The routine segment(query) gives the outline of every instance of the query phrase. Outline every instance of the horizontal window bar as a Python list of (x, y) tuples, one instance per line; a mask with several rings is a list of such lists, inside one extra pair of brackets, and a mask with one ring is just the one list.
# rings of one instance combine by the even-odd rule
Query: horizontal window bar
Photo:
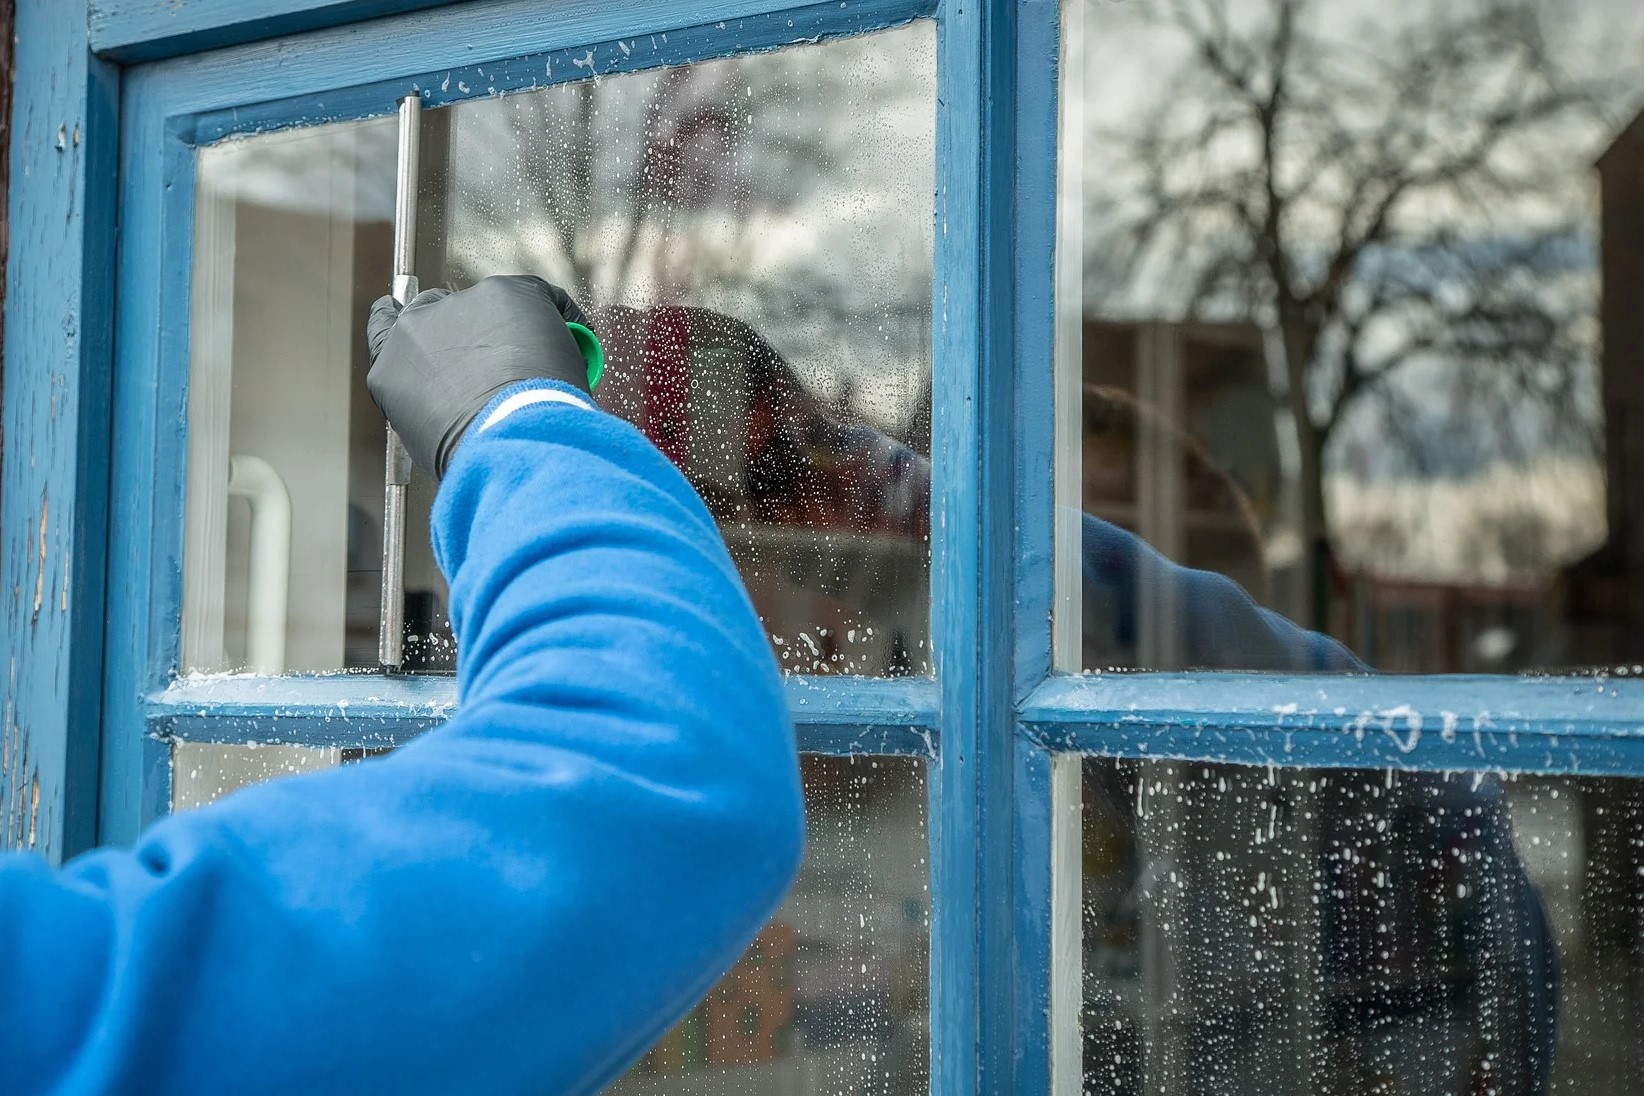
[(447, 719), (457, 706), (457, 684), (454, 677), (356, 673), (270, 677), (250, 675), (192, 675), (178, 680), (161, 693), (151, 695), (145, 711), (151, 732), (183, 740), (227, 744), (268, 744), (370, 748), (398, 746)]
[(787, 696), (802, 751), (826, 753), (875, 753), (935, 757), (937, 752), (938, 692), (934, 679), (922, 677), (876, 679), (844, 676), (829, 677), (793, 675), (785, 678)]
[(1644, 680), (1619, 677), (1514, 678), (1494, 676), (1305, 676), (1242, 674), (1122, 674), (1054, 677), (1030, 694), (1019, 713), (1027, 735), (1045, 748), (1106, 756), (1195, 760), (1292, 767), (1385, 768), (1644, 775)]
[[(457, 708), (457, 689), (454, 677), (390, 676), (364, 673), (273, 677), (245, 675), (188, 677), (148, 699), (146, 722), (152, 735), (199, 743), (304, 745), (313, 747), (384, 748), (401, 745), (447, 719)], [(881, 679), (797, 676), (786, 679), (786, 690), (801, 750), (814, 753), (936, 756), (936, 684), (929, 678)]]
[(341, 27), (299, 39), (283, 39), (177, 59), (135, 73), (137, 80), (156, 82), (167, 117), (197, 119), (180, 131), (185, 139), (204, 144), (233, 134), (353, 119), (391, 112), (400, 97), (416, 88), (430, 107), (598, 75), (686, 63), (886, 28), (934, 14), (936, 0), (858, 0), (783, 6), (764, 0), (710, 0), (704, 3), (654, 2), (632, 8), (585, 0), (569, 0), (545, 20), (535, 0), (508, 0), (411, 14), (401, 19)]

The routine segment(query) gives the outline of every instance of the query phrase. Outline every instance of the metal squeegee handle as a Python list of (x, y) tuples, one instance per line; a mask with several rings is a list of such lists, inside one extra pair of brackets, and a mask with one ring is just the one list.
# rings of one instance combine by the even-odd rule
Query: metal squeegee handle
[[(411, 460), (396, 431), (389, 425), (386, 432), (384, 528), (382, 567), (382, 594), (379, 627), (379, 662), (384, 671), (395, 672), (403, 665), (404, 619), (404, 558), (406, 493), (411, 474)], [(399, 103), (399, 129), (394, 236), (394, 262), (392, 295), (403, 306), (419, 292), (414, 270), (420, 123), (420, 97), (413, 92)]]

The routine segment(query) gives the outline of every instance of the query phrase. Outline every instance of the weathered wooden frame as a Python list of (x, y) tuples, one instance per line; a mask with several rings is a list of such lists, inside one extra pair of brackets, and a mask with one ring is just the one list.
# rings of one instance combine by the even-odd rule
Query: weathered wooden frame
[[(778, 0), (19, 0), (5, 350), (0, 622), (9, 650), (0, 819), (7, 837), (58, 860), (101, 842), (127, 840), (168, 806), (171, 740), (392, 746), (438, 722), (456, 700), (450, 681), (344, 677), (192, 682), (177, 677), (193, 147), (232, 133), (378, 114), (433, 72), (469, 73), (472, 95), (531, 85), (545, 51), (594, 48), (602, 65), (637, 69), (934, 17), (940, 29), (937, 298), (933, 552), (933, 679), (792, 679), (788, 690), (806, 750), (924, 756), (931, 770), (933, 1092), (1076, 1091), (1077, 1047), (1052, 1038), (1075, 1022), (1053, 988), (1065, 959), (1068, 879), (1054, 868), (1070, 824), (1056, 794), (1078, 754), (1301, 765), (1644, 775), (1644, 683), (1639, 680), (1155, 675), (1079, 678), (1054, 673), (1054, 286), (1058, 4), (1053, 0), (861, 0), (784, 7)], [(668, 42), (636, 48), (654, 30)], [(460, 97), (430, 90), (431, 104)]]

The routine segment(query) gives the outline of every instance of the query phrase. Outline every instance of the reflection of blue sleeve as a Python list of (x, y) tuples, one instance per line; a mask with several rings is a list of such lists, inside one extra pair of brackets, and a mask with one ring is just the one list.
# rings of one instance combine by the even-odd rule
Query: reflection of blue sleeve
[(132, 851), (96, 851), (54, 874), (35, 856), (0, 857), (0, 1091), (199, 1093), (597, 1093), (708, 990), (770, 914), (797, 868), (802, 836), (797, 762), (781, 682), (767, 642), (709, 515), (678, 472), (634, 429), (562, 388), (558, 401), (527, 406), (463, 441), (441, 489), (433, 520), (437, 553), (450, 579), (462, 705), (450, 722), (384, 759), (256, 786), (155, 825)]
[(1182, 667), (1201, 669), (1364, 672), (1367, 668), (1335, 640), (1301, 628), (1257, 603), (1233, 581), (1220, 574), (1177, 566), (1130, 532), (1087, 514), (1082, 516), (1083, 626), (1086, 649), (1091, 658), (1110, 658), (1117, 665), (1135, 665), (1141, 605), (1150, 605), (1161, 630), (1175, 638)]
[(1514, 844), (1506, 797), (1499, 782), (1489, 778), (1468, 794), (1452, 795), (1446, 816), (1451, 826), (1474, 826), (1483, 856), (1475, 857), (1469, 868), (1479, 884), (1470, 929), (1471, 967), (1481, 973), (1470, 986), (1473, 1008), (1491, 1034), (1503, 1092), (1548, 1092), (1555, 1050), (1562, 974), (1556, 946), (1543, 902), (1527, 874)]

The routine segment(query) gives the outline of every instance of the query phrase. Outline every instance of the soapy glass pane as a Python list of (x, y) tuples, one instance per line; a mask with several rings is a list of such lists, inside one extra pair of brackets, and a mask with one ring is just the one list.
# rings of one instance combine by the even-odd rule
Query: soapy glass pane
[[(566, 287), (588, 311), (608, 355), (597, 401), (637, 425), (688, 477), (718, 521), (784, 668), (792, 673), (928, 674), (929, 480), (935, 96), (933, 24), (922, 21), (893, 30), (669, 69), (635, 72), (463, 103), (424, 113), (417, 269), (422, 286), (464, 287), (489, 274), (531, 272)], [(436, 574), (425, 582), (442, 599)]]
[[(1078, 486), (1064, 502), (1082, 511), (1061, 611), (1079, 617), (1082, 668), (1536, 672), (1628, 667), (1644, 658), (1638, 605), (1620, 592), (1637, 586), (1644, 549), (1637, 418), (1644, 279), (1644, 7), (1630, 0), (1578, 0), (1550, 5), (1471, 0), (1386, 6), (1370, 0), (1210, 0), (1206, 2), (1064, 0), (1061, 264), (1059, 275), (1064, 466)], [(1283, 618), (1264, 618), (1240, 593)], [(1160, 557), (1207, 573), (1172, 571)]]
[(1091, 760), (1083, 762), (1083, 1053), (1085, 1093), (1126, 1094), (1149, 1092), (1440, 1094), (1633, 1091), (1644, 1072), (1644, 1055), (1633, 1032), (1644, 1005), (1638, 957), (1644, 910), (1644, 783), (1621, 779), (1248, 768), (1197, 763)]
[[(816, 1096), (844, 1092), (890, 1096), (929, 1092), (929, 913), (925, 765), (914, 759), (866, 756), (842, 758), (807, 755), (801, 759), (806, 802), (806, 853), (797, 883), (774, 917), (723, 980), (610, 1091), (625, 1096), (764, 1093)], [(173, 747), (173, 809), (195, 807), (254, 782), (346, 762), (372, 763), (365, 751), (276, 746), (225, 746), (179, 743)]]

